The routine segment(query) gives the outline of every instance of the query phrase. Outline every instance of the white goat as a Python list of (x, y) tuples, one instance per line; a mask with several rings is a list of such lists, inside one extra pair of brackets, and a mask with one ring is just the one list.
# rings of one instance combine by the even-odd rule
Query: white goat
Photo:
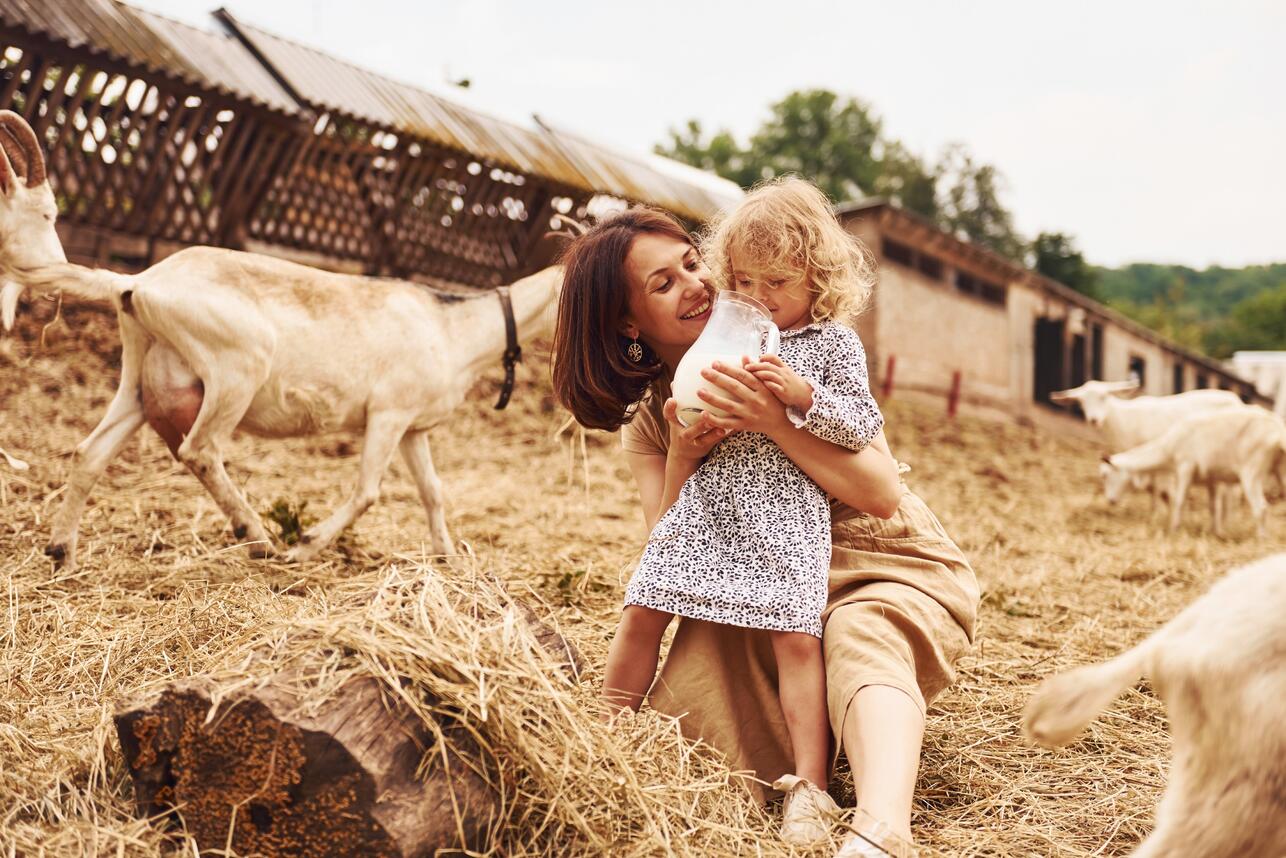
[(1282, 719), (1286, 682), (1286, 554), (1277, 554), (1233, 571), (1172, 620), (1133, 649), (1105, 663), (1076, 669), (1047, 679), (1027, 704), (1023, 725), (1026, 735), (1049, 748), (1067, 744), (1120, 694), (1145, 675), (1167, 707), (1174, 745), (1169, 784), (1157, 808), (1157, 823), (1151, 835), (1132, 854), (1133, 858), (1278, 858), (1286, 855), (1286, 719)]
[(1104, 431), (1111, 451), (1119, 452), (1157, 438), (1182, 418), (1198, 412), (1245, 406), (1240, 397), (1229, 391), (1203, 389), (1165, 396), (1141, 396), (1123, 400), (1121, 396), (1138, 390), (1138, 381), (1122, 382), (1089, 381), (1075, 388), (1051, 393), (1050, 398), (1057, 402), (1075, 401), (1079, 404), (1088, 422)]
[(1219, 484), (1239, 484), (1246, 498), (1259, 533), (1263, 535), (1267, 502), (1263, 491), (1269, 476), (1286, 470), (1286, 426), (1273, 414), (1256, 406), (1243, 406), (1237, 409), (1199, 413), (1181, 420), (1160, 437), (1129, 450), (1106, 457), (1101, 466), (1109, 499), (1127, 482), (1140, 476), (1151, 477), (1155, 484), (1167, 485), (1170, 495), (1170, 530), (1178, 529), (1187, 490), (1195, 482), (1206, 484), (1210, 488), (1215, 534), (1222, 533), (1222, 503), (1218, 496)]
[[(174, 454), (203, 484), (257, 557), (271, 553), (271, 541), (260, 519), (224, 470), (223, 453), (235, 429), (266, 437), (290, 437), (342, 430), (365, 432), (356, 490), (333, 514), (304, 533), (286, 559), (303, 560), (316, 556), (377, 499), (380, 480), (395, 450), (401, 451), (428, 514), (433, 552), (449, 551), (441, 484), (431, 461), (427, 431), (454, 410), (482, 370), (497, 363), (506, 346), (506, 321), (495, 295), (471, 298), (442, 294), (409, 282), (328, 273), (269, 257), (215, 248), (186, 248), (134, 277), (68, 264), (54, 230), (55, 205), (36, 138), (21, 117), (3, 110), (0, 123), (0, 266), (18, 289), (5, 288), (0, 303), (10, 308), (19, 289), (64, 290), (115, 307), (123, 346), (120, 386), (100, 423), (76, 449), (66, 496), (54, 520), (47, 553), (66, 566), (75, 566), (78, 523), (90, 491), (108, 463), (144, 421), (157, 430)], [(551, 331), (562, 272), (549, 268), (512, 285), (513, 314), (523, 341)]]

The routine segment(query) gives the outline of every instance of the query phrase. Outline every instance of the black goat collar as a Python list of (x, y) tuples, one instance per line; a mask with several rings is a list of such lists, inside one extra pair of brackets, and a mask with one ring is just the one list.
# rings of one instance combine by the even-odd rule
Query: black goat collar
[(509, 287), (501, 286), (496, 289), (504, 314), (506, 337), (506, 348), (503, 354), (503, 363), (505, 370), (505, 377), (498, 401), (494, 407), (498, 410), (503, 410), (509, 402), (515, 382), (515, 365), (521, 360), (522, 352), (517, 337), (517, 328), (512, 306)]

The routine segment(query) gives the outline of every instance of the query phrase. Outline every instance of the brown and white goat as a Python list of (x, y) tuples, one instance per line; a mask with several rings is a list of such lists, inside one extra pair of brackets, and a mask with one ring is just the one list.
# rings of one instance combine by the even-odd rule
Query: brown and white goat
[(1167, 788), (1158, 806), (1154, 832), (1131, 854), (1135, 858), (1281, 858), (1286, 855), (1286, 649), (1286, 554), (1275, 554), (1229, 573), (1204, 595), (1136, 647), (1105, 663), (1069, 671), (1046, 680), (1027, 705), (1023, 725), (1026, 735), (1049, 748), (1067, 744), (1119, 695), (1145, 675), (1166, 705), (1173, 736), (1173, 759)]
[[(0, 112), (0, 265), (7, 283), (0, 295), (0, 311), (9, 319), (21, 290), (63, 291), (111, 305), (116, 309), (123, 349), (120, 385), (101, 422), (76, 449), (65, 498), (55, 518), (46, 552), (66, 566), (75, 566), (78, 524), (90, 492), (103, 470), (137, 429), (147, 422), (163, 437), (173, 454), (199, 479), (232, 524), (234, 534), (259, 555), (271, 554), (272, 544), (260, 518), (224, 470), (224, 451), (235, 429), (266, 437), (291, 437), (338, 431), (364, 432), (358, 486), (336, 511), (304, 533), (287, 560), (314, 558), (377, 499), (380, 481), (394, 453), (399, 450), (419, 490), (429, 521), (433, 552), (450, 551), (441, 484), (431, 460), (427, 431), (457, 407), (482, 370), (498, 363), (506, 344), (505, 317), (495, 295), (465, 298), (439, 293), (410, 282), (329, 273), (267, 256), (203, 247), (185, 249), (133, 276), (68, 264), (54, 229), (56, 209), (37, 139), (19, 115)], [(551, 331), (562, 276), (552, 267), (514, 283), (511, 289), (513, 312), (522, 341)]]

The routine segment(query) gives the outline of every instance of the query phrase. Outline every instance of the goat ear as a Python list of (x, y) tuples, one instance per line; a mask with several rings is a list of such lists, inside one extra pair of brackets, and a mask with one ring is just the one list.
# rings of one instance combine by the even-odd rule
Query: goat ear
[(1070, 393), (1070, 391), (1056, 391), (1049, 394), (1050, 401), (1059, 402), (1069, 401), (1075, 398)]

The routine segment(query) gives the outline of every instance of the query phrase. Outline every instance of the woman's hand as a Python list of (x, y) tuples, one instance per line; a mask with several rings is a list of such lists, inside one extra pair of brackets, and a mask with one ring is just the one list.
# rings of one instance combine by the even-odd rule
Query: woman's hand
[(704, 411), (692, 425), (685, 427), (677, 419), (677, 401), (671, 397), (663, 404), (663, 414), (670, 426), (670, 440), (668, 456), (691, 462), (699, 462), (705, 458), (717, 443), (729, 434), (726, 429), (716, 427), (711, 423), (712, 417)]
[(768, 387), (745, 367), (753, 361), (743, 356), (741, 366), (716, 361), (712, 367), (702, 371), (702, 377), (720, 390), (718, 394), (702, 388), (697, 393), (698, 397), (727, 415), (721, 418), (703, 413), (714, 427), (730, 431), (749, 431), (762, 433), (772, 437), (783, 430), (794, 429), (786, 414), (785, 406)]

